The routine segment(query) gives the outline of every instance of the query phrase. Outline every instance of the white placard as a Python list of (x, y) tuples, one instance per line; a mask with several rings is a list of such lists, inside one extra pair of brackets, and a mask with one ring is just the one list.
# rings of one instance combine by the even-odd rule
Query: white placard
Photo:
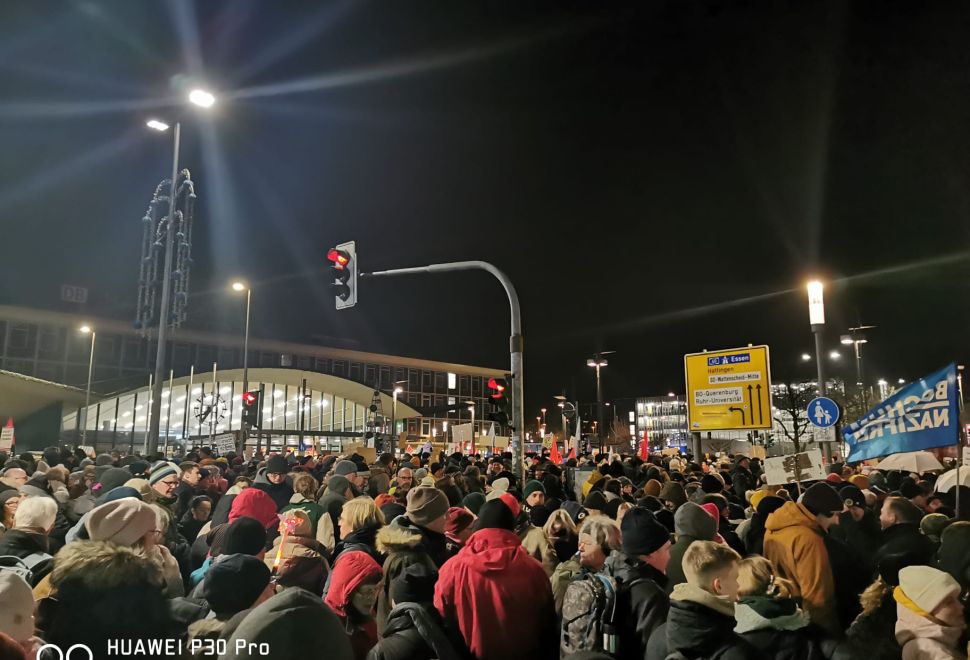
[(826, 475), (820, 449), (813, 449), (808, 451), (793, 455), (769, 458), (765, 459), (764, 464), (765, 475), (769, 486), (796, 482), (795, 471), (796, 463), (799, 468), (801, 482), (824, 479)]

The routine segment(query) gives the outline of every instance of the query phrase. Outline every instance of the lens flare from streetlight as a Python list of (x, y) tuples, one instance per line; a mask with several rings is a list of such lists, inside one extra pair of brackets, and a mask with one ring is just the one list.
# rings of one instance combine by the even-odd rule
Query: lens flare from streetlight
[(215, 102), (215, 96), (210, 92), (200, 89), (193, 89), (188, 96), (188, 100), (195, 105), (204, 108), (209, 108), (213, 106)]

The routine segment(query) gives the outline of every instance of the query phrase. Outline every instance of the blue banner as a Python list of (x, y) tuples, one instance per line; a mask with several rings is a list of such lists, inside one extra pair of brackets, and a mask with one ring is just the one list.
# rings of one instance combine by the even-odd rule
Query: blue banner
[(914, 451), (957, 444), (959, 437), (959, 396), (956, 364), (952, 364), (902, 388), (872, 409), (861, 419), (843, 428), (843, 435), (850, 448), (847, 460), (852, 462), (881, 457), (891, 454)]

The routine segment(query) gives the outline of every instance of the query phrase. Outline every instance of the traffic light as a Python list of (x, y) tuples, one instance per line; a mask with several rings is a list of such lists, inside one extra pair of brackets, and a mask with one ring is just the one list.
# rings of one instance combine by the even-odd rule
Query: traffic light
[(508, 379), (504, 379), (489, 378), (487, 385), (490, 392), (489, 397), (491, 405), (491, 409), (486, 414), (486, 418), (499, 424), (505, 427), (509, 426), (512, 411), (511, 392), (508, 388)]
[(358, 272), (355, 242), (351, 241), (337, 246), (328, 250), (327, 258), (330, 263), (331, 288), (335, 296), (335, 309), (342, 309), (355, 306), (357, 299), (357, 288)]
[(244, 425), (247, 424), (249, 428), (261, 428), (262, 414), (262, 397), (263, 391), (261, 390), (249, 391), (242, 394), (242, 414), (241, 418)]

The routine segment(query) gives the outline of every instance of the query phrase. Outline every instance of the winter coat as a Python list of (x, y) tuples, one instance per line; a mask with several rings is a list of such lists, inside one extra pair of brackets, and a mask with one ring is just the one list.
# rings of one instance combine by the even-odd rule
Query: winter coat
[(750, 523), (744, 537), (745, 550), (747, 555), (751, 555), (755, 554), (760, 555), (764, 555), (764, 545), (765, 527), (766, 519), (756, 512), (750, 518)]
[(416, 526), (405, 516), (400, 516), (378, 531), (376, 539), (376, 549), (387, 556), (383, 566), (385, 580), (378, 600), (377, 621), (378, 629), (382, 634), (391, 609), (390, 598), (390, 586), (392, 581), (403, 573), (411, 565), (422, 564), (433, 571), (438, 571), (439, 567), (428, 548), (428, 542), (433, 543), (433, 533)]
[(382, 525), (376, 524), (356, 529), (344, 539), (337, 544), (333, 554), (333, 560), (334, 564), (342, 553), (355, 550), (365, 552), (371, 556), (379, 565), (383, 565), (386, 558), (384, 555), (376, 550), (376, 536)]
[(276, 505), (278, 511), (288, 505), (294, 493), (292, 486), (288, 480), (284, 480), (283, 482), (278, 484), (268, 483), (254, 483), (252, 487), (267, 493), (273, 500)]
[(287, 535), (284, 544), (282, 535), (276, 538), (271, 549), (265, 554), (264, 563), (272, 570), (282, 544), (281, 562), (276, 572), (277, 584), (283, 587), (301, 587), (321, 597), (331, 570), (325, 556), (325, 549), (309, 535), (310, 529), (309, 523), (305, 522), (298, 526), (295, 532)]
[(409, 602), (396, 605), (390, 612), (382, 638), (367, 656), (367, 660), (459, 660), (460, 656), (453, 647), (441, 626), (440, 617), (431, 604), (426, 605)]
[(833, 577), (835, 591), (834, 603), (838, 619), (839, 629), (844, 630), (848, 628), (861, 611), (860, 595), (870, 583), (870, 574), (861, 568), (867, 565), (854, 549), (839, 539), (826, 534), (823, 538), (827, 550)]
[(688, 547), (698, 540), (712, 540), (716, 534), (717, 522), (696, 504), (689, 502), (680, 506), (674, 514), (676, 539), (670, 549), (670, 560), (666, 569), (667, 587), (668, 594), (672, 591), (675, 586), (686, 582), (686, 577), (683, 570), (682, 561)]
[(368, 493), (371, 497), (375, 497), (380, 494), (389, 492), (391, 477), (387, 469), (378, 465), (374, 465), (370, 467), (370, 477), (368, 483)]
[(670, 608), (666, 623), (657, 628), (651, 636), (644, 659), (649, 660), (664, 660), (671, 654), (677, 652), (689, 658), (702, 658), (706, 660), (757, 660), (770, 657), (762, 654), (748, 642), (733, 631), (736, 622), (733, 614), (734, 604), (693, 585), (684, 583), (676, 586), (671, 596)]
[(910, 553), (920, 558), (919, 564), (932, 565), (936, 552), (936, 546), (930, 539), (921, 532), (919, 524), (915, 523), (898, 523), (882, 531), (884, 542), (876, 553), (874, 565), (878, 567), (880, 560), (889, 555)]
[(775, 567), (779, 575), (794, 582), (799, 591), (804, 607), (812, 622), (834, 636), (841, 636), (836, 608), (832, 607), (835, 597), (835, 588), (833, 574), (821, 528), (816, 519), (801, 503), (786, 502), (782, 507), (770, 514), (766, 522), (766, 533), (764, 541), (764, 555)]
[(171, 507), (175, 521), (180, 521), (186, 512), (190, 507), (191, 500), (201, 492), (185, 481), (180, 481), (173, 493), (175, 500)]
[(583, 569), (579, 562), (578, 558), (572, 558), (561, 563), (557, 566), (550, 579), (554, 599), (556, 615), (561, 615), (562, 606), (566, 591), (570, 583), (583, 573)]
[(793, 599), (777, 599), (766, 596), (750, 596), (741, 599), (735, 606), (735, 617), (737, 622), (734, 631), (762, 653), (766, 657), (770, 657), (779, 660), (824, 660), (821, 649), (808, 628), (809, 620)]
[(654, 568), (615, 550), (607, 558), (603, 571), (617, 580), (617, 634), (619, 638), (619, 651), (618, 658), (643, 658), (652, 633), (667, 620), (669, 606), (669, 599), (665, 590), (667, 580), (665, 576)]
[(902, 649), (902, 660), (965, 660), (967, 656), (964, 649), (959, 649), (959, 642), (965, 626), (944, 626), (920, 615), (899, 602), (897, 606), (897, 621), (895, 627), (895, 636)]
[(371, 649), (377, 644), (378, 640), (376, 623), (371, 616), (363, 616), (352, 608), (351, 601), (354, 591), (363, 584), (375, 584), (381, 579), (382, 571), (380, 567), (370, 556), (363, 552), (348, 552), (340, 563), (335, 566), (331, 588), (325, 599), (326, 604), (336, 613), (342, 624), (348, 637), (356, 659), (363, 660)]
[(83, 515), (93, 509), (96, 505), (95, 501), (96, 497), (89, 489), (77, 498), (64, 503), (62, 508), (65, 516), (72, 525), (77, 523)]
[(509, 660), (513, 658), (559, 658), (558, 628), (550, 582), (540, 564), (527, 554), (515, 532), (504, 529), (486, 528), (474, 533), (461, 551), (441, 568), (435, 590), (434, 604), (447, 626), (459, 632), (472, 656), (478, 660)]
[(335, 537), (335, 532), (331, 518), (323, 507), (298, 493), (294, 493), (291, 497), (288, 505), (282, 508), (281, 513), (297, 509), (304, 511), (311, 522), (313, 537), (326, 548), (328, 556), (332, 556), (336, 544)]
[(555, 551), (543, 529), (533, 526), (527, 522), (523, 527), (517, 530), (522, 545), (526, 552), (541, 564), (546, 573), (547, 577), (551, 577), (556, 568), (558, 561)]
[(0, 540), (0, 556), (13, 556), (24, 559), (33, 554), (39, 553), (47, 556), (32, 568), (32, 576), (31, 587), (37, 586), (40, 581), (50, 573), (53, 568), (53, 559), (49, 552), (48, 539), (46, 535), (29, 531), (25, 529), (13, 528), (4, 533)]
[(897, 617), (896, 604), (891, 593), (887, 593), (878, 607), (870, 612), (864, 612), (859, 615), (848, 629), (845, 641), (840, 647), (840, 652), (835, 656), (836, 660), (853, 660), (861, 656), (867, 660), (901, 660), (901, 649), (895, 638), (895, 626)]
[(854, 556), (858, 562), (857, 567), (864, 567), (865, 576), (867, 584), (873, 580), (877, 573), (877, 566), (874, 562), (877, 549), (884, 543), (884, 537), (877, 516), (867, 508), (861, 521), (856, 521), (848, 511), (840, 513), (840, 523), (830, 529), (829, 536), (845, 543), (853, 552)]

